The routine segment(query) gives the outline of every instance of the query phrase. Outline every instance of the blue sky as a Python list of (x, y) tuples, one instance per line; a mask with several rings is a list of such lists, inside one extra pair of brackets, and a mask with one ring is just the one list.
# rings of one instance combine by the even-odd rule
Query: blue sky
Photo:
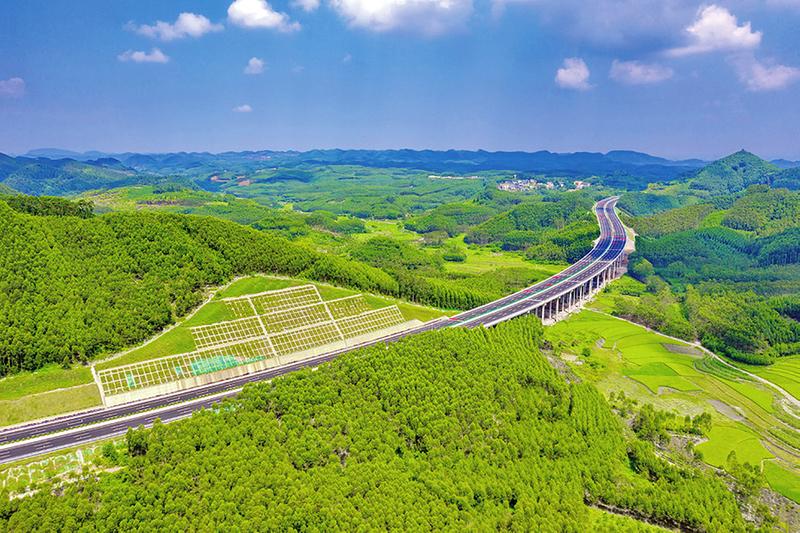
[(7, 0), (0, 10), (0, 152), (19, 153), (42, 146), (79, 150), (142, 151), (343, 148), (409, 148), (567, 151), (633, 149), (670, 157), (717, 157), (745, 147), (765, 157), (800, 157), (800, 0), (740, 0), (712, 3), (678, 0), (251, 0), (183, 1)]

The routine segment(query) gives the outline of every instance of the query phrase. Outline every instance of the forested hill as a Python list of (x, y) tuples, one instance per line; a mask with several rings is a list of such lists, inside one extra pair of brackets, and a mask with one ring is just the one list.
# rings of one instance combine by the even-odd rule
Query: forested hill
[(795, 169), (789, 169), (783, 170), (777, 166), (770, 163), (749, 152), (743, 150), (714, 162), (699, 170), (689, 181), (689, 188), (698, 191), (703, 191), (711, 195), (720, 195), (741, 192), (751, 185), (762, 184), (792, 188), (800, 188), (800, 180), (796, 179), (798, 175)]
[[(255, 224), (260, 230), (212, 217), (145, 211), (115, 212), (94, 216), (90, 201), (18, 195), (0, 198), (0, 336), (0, 375), (23, 370), (32, 370), (49, 363), (83, 362), (106, 352), (112, 352), (147, 338), (199, 303), (205, 286), (221, 284), (236, 275), (259, 272), (289, 275), (392, 296), (445, 309), (470, 309), (530, 284), (528, 271), (492, 271), (477, 275), (450, 276), (443, 268), (442, 257), (390, 239), (377, 237), (353, 244), (337, 253), (325, 253), (289, 242), (282, 222), (268, 217)], [(306, 232), (347, 232), (353, 223), (319, 213), (308, 216), (296, 215)], [(289, 213), (272, 210), (272, 214), (296, 224)]]
[[(44, 158), (11, 157), (0, 153), (0, 187), (5, 186), (22, 193), (40, 195), (58, 195), (81, 192), (92, 189), (119, 187), (147, 181), (147, 177), (127, 167), (117, 160), (108, 158), (93, 161), (81, 162), (70, 159), (61, 159), (53, 160)], [(0, 193), (7, 194), (11, 191), (0, 189)]]
[(116, 350), (147, 338), (200, 302), (202, 287), (224, 282), (235, 275), (253, 272), (270, 272), (302, 276), (369, 291), (397, 294), (398, 282), (381, 270), (334, 256), (314, 252), (267, 233), (216, 218), (146, 212), (116, 213), (92, 217), (80, 203), (39, 198), (32, 200), (13, 199), (12, 206), (0, 200), (0, 375), (24, 369), (30, 371), (51, 362), (86, 361), (105, 351)]
[[(769, 364), (778, 357), (800, 353), (800, 193), (761, 185), (752, 185), (725, 209), (719, 209), (710, 204), (699, 204), (670, 210), (654, 215), (629, 219), (629, 223), (638, 233), (636, 253), (631, 257), (632, 273), (647, 284), (647, 289), (658, 297), (637, 310), (627, 309), (623, 314), (640, 317), (649, 325), (671, 334), (689, 339), (700, 338), (706, 346), (721, 354), (749, 363)], [(671, 288), (678, 294), (681, 305), (676, 307), (669, 293)]]
[(112, 444), (104, 447), (105, 466), (121, 471), (87, 476), (54, 489), (45, 485), (24, 498), (0, 497), (0, 531), (118, 531), (141, 530), (208, 531), (382, 531), (589, 531), (592, 527), (589, 505), (601, 504), (685, 531), (733, 532), (748, 531), (733, 494), (718, 476), (689, 467), (675, 466), (656, 456), (652, 443), (626, 437), (621, 423), (592, 384), (568, 385), (539, 352), (541, 328), (536, 317), (524, 317), (491, 329), (452, 329), (430, 333), (346, 355), (313, 371), (300, 371), (274, 381), (248, 387), (225, 408), (200, 412), (187, 421), (128, 432), (126, 454), (120, 455)]

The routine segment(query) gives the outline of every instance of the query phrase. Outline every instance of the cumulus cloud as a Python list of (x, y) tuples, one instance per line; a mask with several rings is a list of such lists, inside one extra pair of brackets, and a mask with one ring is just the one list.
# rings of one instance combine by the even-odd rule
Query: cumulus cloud
[(249, 58), (249, 61), (244, 69), (244, 73), (250, 75), (254, 75), (259, 74), (263, 72), (265, 68), (265, 63), (262, 59), (255, 57)]
[(19, 98), (25, 95), (26, 85), (24, 79), (17, 77), (13, 77), (6, 80), (0, 80), (0, 97)]
[(235, 106), (232, 110), (233, 112), (240, 113), (249, 113), (253, 111), (252, 107), (248, 104), (243, 104), (241, 105)]
[(118, 55), (118, 60), (124, 62), (147, 63), (166, 63), (169, 61), (169, 57), (162, 52), (159, 48), (152, 48), (150, 52), (128, 50)]
[(740, 80), (748, 90), (756, 92), (778, 90), (783, 89), (800, 80), (800, 68), (778, 64), (765, 64), (752, 57), (740, 56), (732, 59), (735, 69)]
[(655, 84), (670, 79), (674, 73), (672, 69), (663, 65), (652, 63), (645, 63), (638, 61), (623, 61), (613, 60), (609, 75), (614, 80), (625, 84), (634, 85), (638, 85)]
[(557, 70), (555, 80), (556, 84), (563, 88), (579, 90), (587, 90), (593, 87), (588, 82), (590, 76), (590, 72), (585, 62), (580, 58), (566, 58), (563, 63), (563, 66)]
[(130, 27), (137, 33), (148, 37), (165, 41), (170, 41), (187, 37), (200, 37), (208, 33), (220, 31), (223, 29), (223, 25), (213, 23), (205, 16), (187, 12), (181, 12), (173, 24), (159, 20), (151, 25), (144, 25), (136, 26), (130, 23)]
[(685, 29), (689, 42), (686, 46), (679, 47), (668, 50), (668, 55), (675, 57), (691, 55), (717, 51), (735, 51), (751, 49), (758, 47), (761, 41), (762, 35), (761, 31), (753, 31), (750, 22), (739, 25), (737, 17), (725, 8), (717, 5), (708, 5), (700, 8), (693, 23)]
[(473, 0), (330, 0), (330, 4), (349, 25), (377, 32), (402, 30), (429, 35), (438, 35), (463, 25), (473, 13)]
[(301, 9), (307, 12), (312, 12), (319, 8), (320, 4), (320, 0), (294, 0), (292, 3), (293, 6)]
[(266, 0), (234, 0), (230, 5), (227, 12), (230, 22), (238, 26), (246, 28), (261, 28), (272, 29), (283, 32), (292, 32), (300, 29), (300, 23), (291, 20), (287, 14), (275, 11)]

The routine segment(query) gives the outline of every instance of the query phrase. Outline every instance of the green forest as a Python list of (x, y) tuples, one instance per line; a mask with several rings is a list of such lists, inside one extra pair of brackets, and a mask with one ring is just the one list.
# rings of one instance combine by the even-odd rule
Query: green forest
[(700, 204), (672, 209), (652, 215), (627, 219), (638, 234), (636, 253), (631, 257), (632, 275), (647, 284), (647, 295), (634, 308), (623, 303), (618, 311), (622, 315), (636, 318), (667, 333), (687, 339), (699, 338), (708, 348), (739, 361), (754, 364), (767, 364), (784, 355), (793, 355), (800, 351), (800, 324), (794, 311), (800, 286), (800, 193), (759, 184), (750, 186), (722, 209), (712, 204)]
[(677, 467), (656, 456), (652, 443), (625, 434), (621, 423), (595, 388), (587, 384), (567, 384), (540, 353), (542, 329), (535, 317), (526, 317), (486, 330), (448, 329), (349, 354), (315, 371), (301, 371), (271, 382), (248, 387), (237, 399), (168, 426), (158, 424), (151, 430), (129, 430), (123, 454), (111, 445), (105, 446), (103, 464), (119, 472), (84, 475), (81, 479), (55, 486), (44, 484), (28, 497), (19, 499), (0, 498), (0, 528), (11, 531), (131, 530), (141, 528), (183, 530), (353, 530), (357, 529), (583, 531), (589, 521), (588, 506), (601, 505), (664, 525), (695, 531), (728, 532), (752, 530), (743, 520), (735, 498), (721, 478), (690, 467)]
[[(362, 264), (297, 246), (270, 234), (214, 218), (144, 212), (107, 214), (89, 218), (67, 215), (35, 216), (15, 210), (0, 200), (0, 223), (5, 228), (0, 237), (0, 331), (0, 374), (38, 368), (46, 364), (87, 361), (104, 352), (120, 349), (148, 337), (201, 302), (205, 286), (221, 284), (234, 276), (252, 272), (268, 272), (296, 275), (369, 291), (393, 294), (398, 292), (397, 282), (385, 272)], [(19, 211), (31, 211), (25, 203)]]
[(507, 268), (476, 274), (461, 274), (445, 271), (444, 260), (464, 260), (459, 249), (451, 246), (440, 254), (393, 238), (376, 236), (352, 242), (345, 240), (330, 252), (307, 244), (289, 242), (301, 234), (327, 241), (365, 232), (364, 221), (321, 212), (304, 215), (261, 207), (259, 220), (249, 227), (215, 217), (167, 213), (156, 210), (113, 211), (95, 216), (89, 201), (46, 197), (12, 196), (0, 201), (0, 222), (4, 227), (0, 240), (0, 375), (39, 368), (49, 363), (64, 364), (87, 361), (144, 340), (200, 304), (205, 288), (227, 282), (235, 276), (258, 272), (290, 275), (393, 296), (446, 309), (469, 309), (526, 286), (542, 276), (527, 269)]

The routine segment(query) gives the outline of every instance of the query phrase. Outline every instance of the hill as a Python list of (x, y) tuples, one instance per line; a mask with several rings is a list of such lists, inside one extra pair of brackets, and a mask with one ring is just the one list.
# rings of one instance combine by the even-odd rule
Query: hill
[(40, 530), (109, 530), (148, 529), (249, 531), (269, 530), (348, 531), (352, 530), (467, 531), (587, 531), (591, 518), (590, 506), (600, 505), (675, 528), (692, 531), (743, 531), (747, 529), (733, 494), (719, 478), (692, 467), (674, 466), (656, 455), (651, 443), (625, 436), (622, 425), (592, 384), (567, 384), (540, 352), (541, 327), (535, 317), (525, 317), (489, 330), (448, 330), (414, 337), (346, 355), (313, 371), (301, 371), (271, 382), (248, 387), (224, 408), (204, 411), (183, 422), (129, 432), (122, 456), (112, 444), (103, 448), (105, 473), (91, 474), (57, 488), (45, 486), (22, 499), (0, 499), (0, 529), (15, 531)]
[(689, 181), (689, 188), (698, 191), (704, 191), (712, 195), (718, 195), (739, 192), (754, 184), (770, 184), (780, 169), (776, 166), (746, 151), (742, 150), (712, 163), (699, 170)]
[[(0, 375), (38, 368), (46, 364), (90, 360), (99, 354), (119, 349), (145, 339), (202, 301), (202, 290), (209, 285), (220, 284), (240, 273), (269, 272), (301, 276), (373, 292), (398, 293), (398, 283), (383, 271), (330, 255), (318, 253), (258, 230), (215, 218), (147, 212), (115, 213), (86, 218), (69, 215), (86, 213), (80, 202), (71, 210), (64, 206), (65, 200), (54, 203), (46, 198), (17, 202), (28, 197), (14, 197), (16, 211), (0, 200), (0, 331)], [(36, 216), (28, 213), (55, 214), (67, 216)]]
[(75, 193), (93, 189), (118, 187), (140, 182), (145, 178), (115, 159), (108, 158), (85, 162), (68, 159), (59, 159), (16, 157), (16, 158), (0, 154), (0, 184), (26, 194), (43, 195), (61, 195)]

